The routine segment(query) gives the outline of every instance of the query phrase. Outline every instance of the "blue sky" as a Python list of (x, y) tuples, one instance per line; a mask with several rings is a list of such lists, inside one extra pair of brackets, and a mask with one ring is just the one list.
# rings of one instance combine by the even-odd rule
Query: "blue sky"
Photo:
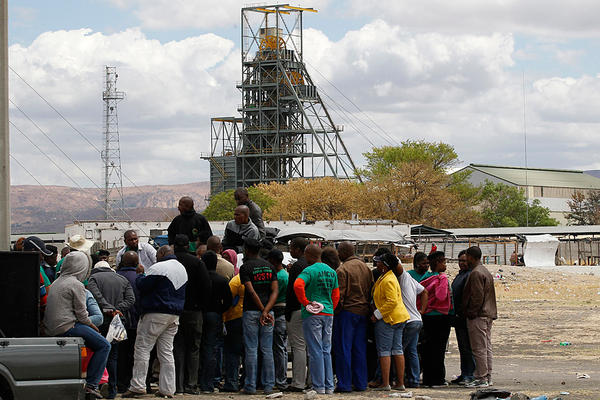
[[(527, 118), (531, 166), (582, 169), (600, 168), (597, 156), (600, 97), (600, 27), (595, 20), (600, 4), (590, 0), (577, 0), (567, 10), (559, 0), (503, 1), (455, 0), (397, 1), (323, 0), (301, 3), (319, 9), (317, 14), (307, 13), (304, 19), (306, 60), (328, 79), (313, 71), (312, 77), (333, 100), (352, 112), (347, 118), (336, 104), (330, 104), (336, 123), (345, 125), (344, 137), (356, 162), (361, 165), (365, 148), (368, 120), (326, 81), (332, 82), (398, 142), (409, 139), (440, 140), (454, 145), (463, 162), (521, 166), (524, 159), (522, 151), (523, 104), (522, 73), (526, 80)], [(207, 150), (211, 115), (234, 115), (240, 100), (234, 81), (239, 80), (239, 8), (245, 3), (237, 0), (203, 1), (169, 0), (115, 0), (45, 1), (23, 0), (9, 2), (10, 65), (93, 140), (101, 140), (102, 65), (119, 65), (119, 86), (129, 97), (119, 106), (123, 163), (137, 183), (171, 183), (173, 173), (150, 171), (145, 164), (150, 156), (154, 165), (174, 165), (179, 183), (208, 179), (207, 164), (197, 156)], [(11, 98), (26, 110), (75, 159), (99, 177), (99, 161), (18, 78), (11, 74)], [(21, 159), (41, 160), (13, 131), (12, 152)], [(34, 171), (45, 183), (68, 184), (62, 173), (41, 167)], [(10, 118), (32, 136), (36, 132), (14, 108)], [(13, 183), (32, 183), (26, 173), (13, 167)], [(374, 138), (376, 146), (386, 144), (380, 136)]]

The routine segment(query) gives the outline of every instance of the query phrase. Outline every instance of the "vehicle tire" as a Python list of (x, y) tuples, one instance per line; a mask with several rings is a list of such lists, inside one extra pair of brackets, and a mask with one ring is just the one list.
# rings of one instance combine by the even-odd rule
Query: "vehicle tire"
[(7, 383), (4, 380), (0, 379), (0, 400), (13, 400), (13, 395), (11, 390)]

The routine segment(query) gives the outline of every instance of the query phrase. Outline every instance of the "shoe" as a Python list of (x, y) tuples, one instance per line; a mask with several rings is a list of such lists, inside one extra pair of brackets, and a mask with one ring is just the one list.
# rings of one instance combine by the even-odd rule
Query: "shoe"
[(449, 386), (449, 383), (445, 381), (444, 382), (436, 383), (437, 384), (428, 385), (428, 387), (433, 388), (444, 388)]
[(227, 388), (223, 387), (225, 388), (220, 389), (219, 392), (231, 393), (235, 393), (239, 392), (239, 389)]
[(325, 392), (326, 395), (332, 395), (334, 393), (334, 389), (326, 389)]
[(124, 398), (138, 398), (146, 395), (146, 393), (139, 392), (135, 392), (130, 390), (128, 390), (122, 394), (121, 397)]
[(204, 390), (200, 393), (205, 394), (212, 394), (214, 393), (214, 389), (213, 391), (208, 390)]
[(99, 390), (96, 388), (90, 386), (86, 386), (85, 389), (86, 395), (88, 395), (92, 397), (93, 398), (99, 399), (103, 399), (103, 397)]
[(339, 388), (335, 388), (333, 392), (336, 393), (350, 393), (353, 391), (351, 390), (342, 390)]
[(417, 383), (406, 383), (405, 386), (407, 388), (420, 388), (420, 385)]
[(304, 388), (299, 388), (292, 386), (288, 386), (286, 390), (284, 391), (289, 392), (304, 392)]
[(375, 388), (380, 386), (381, 384), (381, 382), (379, 381), (372, 381), (368, 383), (368, 387), (371, 388)]
[(189, 387), (180, 392), (176, 392), (175, 394), (184, 394), (199, 395), (200, 393), (201, 392), (197, 389), (192, 387)]
[(385, 386), (379, 386), (372, 389), (375, 391), (391, 391), (391, 386), (389, 385)]
[(454, 384), (459, 385), (464, 384), (464, 379), (462, 375), (461, 375), (454, 379), (449, 382), (452, 384)]
[(406, 391), (406, 389), (405, 385), (396, 385), (391, 388), (391, 389), (397, 391)]
[(160, 391), (159, 391), (155, 393), (155, 397), (162, 398), (171, 398), (175, 397), (173, 395), (161, 393)]
[(316, 390), (313, 390), (318, 394), (322, 394), (322, 395), (326, 394), (326, 393), (325, 389), (320, 389)]
[(273, 389), (264, 389), (263, 392), (263, 394), (267, 396), (272, 394), (275, 393)]
[(246, 390), (247, 389), (242, 389), (240, 392), (241, 394), (246, 395), (255, 395), (258, 393), (255, 391), (251, 392)]
[(465, 387), (472, 388), (483, 388), (488, 387), (490, 386), (487, 380), (480, 379), (476, 379), (471, 382), (465, 385)]

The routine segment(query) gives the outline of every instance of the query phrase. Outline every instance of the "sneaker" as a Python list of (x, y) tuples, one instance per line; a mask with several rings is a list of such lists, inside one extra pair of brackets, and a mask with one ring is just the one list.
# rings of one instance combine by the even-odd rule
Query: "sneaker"
[(431, 385), (428, 386), (431, 388), (444, 388), (449, 386), (449, 383), (445, 381)]
[(99, 390), (98, 389), (91, 386), (86, 386), (85, 389), (86, 395), (89, 395), (89, 397), (99, 399), (103, 399), (103, 397)]
[(169, 394), (165, 394), (159, 391), (155, 393), (155, 397), (162, 398), (173, 398), (174, 396)]
[(480, 379), (476, 379), (471, 382), (465, 385), (465, 387), (472, 388), (483, 388), (488, 387), (490, 386), (487, 380)]
[(385, 386), (379, 386), (372, 389), (375, 391), (391, 391), (391, 386), (389, 385)]
[(292, 386), (288, 386), (285, 391), (288, 392), (304, 392), (304, 388), (300, 388)]
[(451, 380), (450, 383), (453, 384), (459, 385), (464, 384), (464, 379), (462, 375), (460, 376), (459, 376), (455, 379)]
[(407, 390), (406, 389), (405, 385), (397, 385), (392, 387), (392, 390), (399, 391), (403, 392)]
[(490, 379), (492, 378), (488, 378), (488, 386), (493, 386), (494, 384), (492, 380)]
[(334, 390), (332, 389), (326, 389), (325, 392), (326, 395), (330, 395), (334, 394)]

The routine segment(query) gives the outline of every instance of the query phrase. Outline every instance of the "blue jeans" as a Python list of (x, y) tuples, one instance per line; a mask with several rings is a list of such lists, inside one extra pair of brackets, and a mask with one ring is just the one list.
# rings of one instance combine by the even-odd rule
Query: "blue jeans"
[(275, 379), (274, 375), (273, 344), (273, 325), (268, 325), (262, 326), (260, 323), (261, 311), (243, 311), (243, 331), (245, 351), (245, 371), (246, 375), (244, 388), (245, 392), (254, 393), (256, 389), (258, 349), (260, 347), (262, 358), (262, 364), (261, 379), (265, 391), (272, 391)]
[(317, 393), (324, 393), (329, 390), (333, 390), (334, 386), (331, 351), (333, 316), (319, 315), (313, 315), (304, 319), (302, 324), (304, 336), (306, 342), (309, 359), (309, 366), (313, 387)]
[(413, 385), (419, 385), (420, 369), (419, 356), (418, 358), (417, 346), (420, 332), (423, 324), (422, 321), (412, 321), (405, 325), (402, 339), (405, 362), (405, 368), (406, 384)]
[(244, 351), (243, 344), (244, 341), (242, 329), (242, 318), (237, 319), (225, 322), (225, 325), (227, 333), (224, 339), (224, 353), (225, 375), (225, 382), (223, 387), (225, 390), (238, 391), (240, 378), (239, 374), (239, 370), (242, 356)]
[(218, 334), (221, 330), (222, 333), (222, 318), (220, 314), (213, 312), (206, 312), (203, 317), (203, 327), (201, 349), (202, 368), (200, 372), (200, 378), (199, 383), (202, 391), (214, 391), (214, 375), (216, 363), (216, 352), (215, 352)]
[(275, 369), (275, 382), (278, 388), (283, 388), (287, 387), (287, 366), (288, 362), (287, 347), (286, 320), (284, 315), (277, 317), (275, 321), (273, 339), (273, 353)]
[(334, 319), (334, 327), (333, 332), (334, 338), (333, 343), (335, 362), (335, 370), (338, 381), (337, 386), (338, 390), (346, 392), (352, 391), (353, 385), (356, 391), (364, 391), (367, 387), (366, 337), (367, 321), (367, 317), (346, 311), (341, 311)]
[(406, 323), (400, 323), (392, 325), (388, 324), (383, 319), (376, 321), (375, 330), (375, 335), (378, 354), (381, 357), (387, 357), (397, 355), (403, 355), (403, 330)]
[(101, 335), (93, 329), (86, 325), (76, 322), (74, 327), (66, 331), (63, 336), (70, 337), (79, 337), (83, 338), (86, 347), (90, 348), (94, 353), (89, 362), (87, 369), (87, 376), (86, 381), (88, 386), (95, 388), (97, 388), (104, 371), (111, 348), (110, 343)]

